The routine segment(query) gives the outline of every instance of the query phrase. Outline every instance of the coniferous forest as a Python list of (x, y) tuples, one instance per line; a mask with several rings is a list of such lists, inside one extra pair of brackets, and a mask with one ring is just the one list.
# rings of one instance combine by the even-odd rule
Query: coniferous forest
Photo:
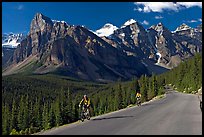
[(91, 116), (94, 116), (125, 108), (131, 105), (135, 105), (136, 101), (135, 94), (136, 96), (136, 91), (140, 91), (142, 95), (142, 102), (148, 101), (158, 95), (161, 95), (165, 93), (164, 89), (165, 85), (170, 85), (178, 91), (189, 93), (196, 93), (197, 90), (202, 87), (202, 52), (182, 63), (177, 67), (165, 73), (158, 75), (153, 74), (149, 77), (145, 75), (141, 76), (138, 80), (136, 77), (129, 81), (125, 81), (118, 80), (117, 82), (109, 83), (108, 84), (82, 81), (66, 77), (49, 74), (45, 75), (25, 75), (19, 74), (2, 77), (2, 135), (15, 134), (32, 134), (37, 132), (77, 121), (79, 118), (80, 111), (78, 105), (84, 94), (87, 94), (91, 101)]

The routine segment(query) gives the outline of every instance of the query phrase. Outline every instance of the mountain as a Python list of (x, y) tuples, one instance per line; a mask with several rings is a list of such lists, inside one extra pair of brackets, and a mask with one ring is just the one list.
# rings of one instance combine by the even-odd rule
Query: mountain
[(114, 33), (107, 38), (102, 38), (106, 41), (115, 47), (119, 50), (126, 53), (128, 56), (132, 56), (137, 57), (141, 59), (148, 59), (148, 57), (154, 49), (153, 48), (148, 38), (148, 35), (146, 31), (140, 23), (135, 21), (136, 20), (129, 20), (123, 24), (120, 28), (114, 31)]
[(28, 71), (36, 74), (55, 73), (63, 75), (67, 75), (78, 78), (82, 79), (98, 81), (109, 81), (116, 80), (119, 78), (125, 79), (129, 79), (133, 77), (138, 77), (144, 74), (148, 74), (146, 67), (142, 64), (138, 58), (131, 56), (127, 56), (125, 53), (118, 50), (108, 43), (84, 27), (80, 26), (76, 26), (70, 25), (65, 22), (54, 22), (49, 18), (39, 13), (37, 13), (31, 23), (30, 27), (30, 31), (28, 35), (20, 44), (15, 51), (12, 57), (9, 61), (7, 68), (4, 70), (3, 75), (5, 75), (22, 72)]
[[(176, 46), (176, 44), (172, 37), (172, 35), (171, 31), (167, 28), (161, 23), (159, 23), (156, 25), (151, 26), (148, 33), (153, 45), (154, 45), (156, 53), (157, 58), (156, 63), (158, 65), (160, 65), (168, 68), (172, 68), (177, 66), (181, 61), (176, 52), (177, 51)], [(177, 58), (175, 59), (177, 60), (170, 64), (172, 58)], [(155, 55), (156, 54), (152, 55), (155, 56)]]
[(124, 23), (121, 27), (122, 28), (123, 28), (130, 25), (134, 23), (135, 23), (137, 22), (133, 19), (130, 19)]
[(21, 33), (22, 34), (18, 34), (11, 33), (7, 34), (2, 34), (2, 64), (3, 68), (4, 66), (9, 59), (12, 55), (13, 54), (15, 49), (25, 37), (25, 35)]
[(177, 28), (175, 31), (176, 32), (181, 31), (190, 30), (192, 28), (190, 27), (184, 23), (178, 27)]
[[(197, 52), (202, 52), (202, 29), (201, 25), (196, 28), (191, 28), (184, 24), (183, 24), (176, 29), (176, 31), (172, 32), (166, 27), (161, 23), (156, 24), (145, 30), (142, 25), (138, 22), (132, 19), (124, 23), (121, 28), (115, 30), (113, 34), (108, 37), (102, 38), (113, 46), (124, 52), (125, 52), (129, 55), (135, 56), (139, 58), (145, 63), (148, 68), (151, 66), (155, 67), (155, 65), (163, 67), (169, 69), (176, 67), (181, 62), (187, 58), (191, 57)], [(152, 70), (153, 73), (156, 70)]]
[(202, 24), (198, 25), (196, 28), (192, 28), (186, 25), (187, 24), (183, 24), (177, 28), (174, 32), (175, 33), (179, 35), (181, 35), (186, 36), (191, 38), (200, 40), (202, 43)]
[(18, 34), (11, 33), (7, 34), (2, 34), (2, 47), (16, 48), (19, 43), (20, 45), (20, 43), (25, 37), (25, 35), (21, 33), (22, 34)]
[(198, 52), (202, 52), (202, 27), (201, 25), (195, 28), (191, 28), (184, 24), (177, 28), (176, 31), (172, 32), (165, 26), (161, 23), (152, 26), (146, 30), (139, 22), (132, 19), (128, 20), (119, 28), (109, 23), (105, 24), (102, 28), (94, 32), (83, 26), (77, 26), (71, 25), (63, 21), (59, 21), (53, 20), (39, 13), (37, 13), (31, 23), (29, 33), (16, 49), (6, 65), (2, 75), (7, 75), (15, 73), (26, 72), (37, 74), (54, 73), (61, 75), (65, 75), (81, 79), (97, 81), (114, 81), (120, 79), (126, 80), (135, 77), (139, 77), (143, 74), (151, 75), (153, 73), (159, 74), (178, 66), (183, 61), (193, 56)]
[(15, 50), (15, 48), (3, 47), (2, 48), (2, 67), (4, 67), (7, 63), (7, 62), (12, 56)]

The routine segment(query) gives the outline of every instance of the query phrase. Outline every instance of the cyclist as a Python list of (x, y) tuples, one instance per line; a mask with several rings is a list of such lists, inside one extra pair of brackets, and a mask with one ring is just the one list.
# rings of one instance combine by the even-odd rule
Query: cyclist
[(138, 91), (136, 94), (136, 98), (138, 106), (139, 105), (141, 105), (141, 93)]
[(86, 96), (88, 95), (84, 95), (82, 99), (79, 104), (79, 107), (81, 107), (81, 103), (83, 105), (82, 107), (83, 113), (85, 109), (89, 110), (87, 111), (90, 112), (90, 99)]

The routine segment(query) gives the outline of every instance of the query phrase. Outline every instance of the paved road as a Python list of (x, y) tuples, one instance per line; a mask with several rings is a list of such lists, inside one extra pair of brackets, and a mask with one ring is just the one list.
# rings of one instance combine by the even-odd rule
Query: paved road
[(78, 122), (57, 128), (46, 131), (40, 134), (48, 135), (52, 134), (55, 135), (66, 135), (75, 134), (80, 135), (84, 134), (97, 135), (142, 135), (202, 135), (202, 113), (199, 107), (199, 101), (196, 95), (185, 94), (172, 91), (168, 91), (165, 98), (148, 102), (149, 103), (144, 103), (139, 107), (133, 107), (121, 110), (117, 112), (113, 112), (105, 115), (95, 117), (88, 121), (82, 122)]

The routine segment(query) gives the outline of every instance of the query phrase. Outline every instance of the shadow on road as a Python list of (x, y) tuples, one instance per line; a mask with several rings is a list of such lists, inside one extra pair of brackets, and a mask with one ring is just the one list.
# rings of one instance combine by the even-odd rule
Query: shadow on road
[(101, 120), (114, 119), (122, 118), (135, 117), (133, 116), (112, 116), (114, 117), (110, 117), (100, 118), (95, 118), (90, 120)]

